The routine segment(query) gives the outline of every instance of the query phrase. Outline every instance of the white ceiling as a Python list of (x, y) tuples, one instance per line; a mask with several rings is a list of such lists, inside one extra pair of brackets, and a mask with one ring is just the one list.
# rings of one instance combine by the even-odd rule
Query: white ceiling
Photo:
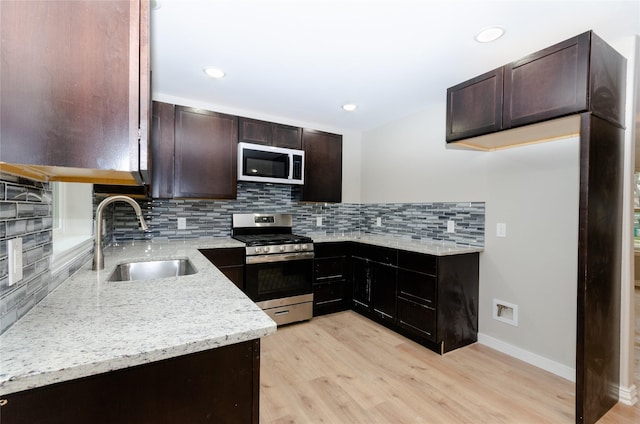
[[(445, 101), (446, 88), (543, 48), (591, 29), (612, 45), (640, 32), (640, 0), (558, 1), (358, 0), (159, 0), (159, 8), (151, 11), (153, 98), (189, 99), (184, 103), (218, 105), (221, 111), (239, 111), (238, 115), (280, 117), (279, 122), (303, 122), (343, 130), (364, 131)], [(480, 44), (474, 41), (475, 32), (489, 25), (503, 25), (507, 31), (505, 36), (494, 43)], [(228, 75), (220, 80), (209, 79), (202, 71), (207, 66), (220, 67)], [(342, 111), (341, 104), (355, 102), (359, 107), (354, 113)]]

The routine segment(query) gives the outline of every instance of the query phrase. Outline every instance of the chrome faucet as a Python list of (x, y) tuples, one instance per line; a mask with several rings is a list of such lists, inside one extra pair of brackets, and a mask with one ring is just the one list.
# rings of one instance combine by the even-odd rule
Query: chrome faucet
[(102, 214), (105, 207), (117, 201), (123, 201), (131, 205), (134, 209), (142, 230), (147, 231), (148, 227), (146, 222), (143, 217), (141, 207), (131, 197), (120, 195), (105, 198), (98, 206), (96, 210), (96, 229), (94, 247), (93, 265), (92, 270), (100, 270), (104, 269), (104, 259), (102, 241)]

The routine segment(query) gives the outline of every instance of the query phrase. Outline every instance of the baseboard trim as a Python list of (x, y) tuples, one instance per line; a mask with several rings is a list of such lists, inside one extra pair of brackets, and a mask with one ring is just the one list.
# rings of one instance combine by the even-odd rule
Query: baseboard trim
[(635, 405), (638, 401), (638, 392), (637, 387), (634, 383), (629, 387), (619, 387), (619, 401), (627, 405), (631, 406)]
[(478, 333), (478, 343), (485, 345), (508, 355), (554, 374), (575, 383), (575, 369), (570, 367), (515, 346), (485, 334)]

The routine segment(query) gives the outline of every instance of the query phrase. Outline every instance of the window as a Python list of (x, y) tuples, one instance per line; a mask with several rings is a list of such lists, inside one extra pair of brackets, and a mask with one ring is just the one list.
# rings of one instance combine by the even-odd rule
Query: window
[(53, 182), (52, 187), (52, 193), (53, 203), (52, 207), (53, 227), (53, 255), (51, 267), (53, 272), (88, 251), (92, 248), (93, 220), (93, 207), (92, 203), (93, 193), (93, 184)]

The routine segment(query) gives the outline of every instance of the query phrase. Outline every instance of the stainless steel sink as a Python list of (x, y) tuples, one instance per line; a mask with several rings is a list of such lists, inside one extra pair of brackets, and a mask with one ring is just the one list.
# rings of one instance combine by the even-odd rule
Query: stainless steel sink
[(197, 271), (191, 262), (187, 259), (176, 259), (174, 260), (144, 261), (123, 263), (118, 265), (108, 279), (108, 281), (123, 281), (146, 280), (181, 276), (195, 274)]

